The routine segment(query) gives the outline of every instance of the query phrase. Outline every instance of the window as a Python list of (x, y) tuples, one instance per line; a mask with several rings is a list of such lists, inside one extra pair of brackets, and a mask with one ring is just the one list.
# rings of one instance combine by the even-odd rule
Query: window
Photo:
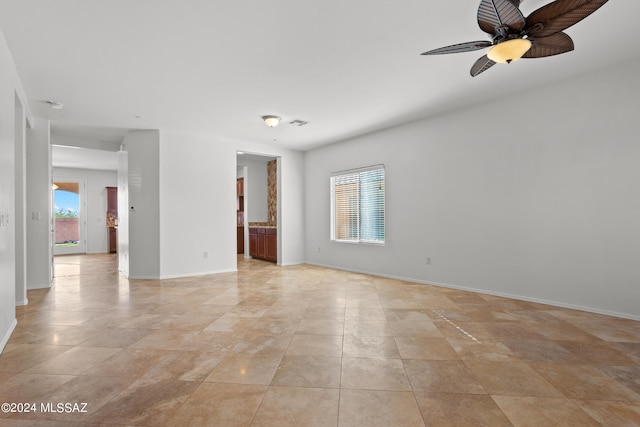
[(371, 167), (335, 173), (331, 177), (331, 211), (332, 215), (331, 232), (331, 240), (336, 241), (367, 243), (384, 243), (385, 239), (385, 173), (383, 164)]

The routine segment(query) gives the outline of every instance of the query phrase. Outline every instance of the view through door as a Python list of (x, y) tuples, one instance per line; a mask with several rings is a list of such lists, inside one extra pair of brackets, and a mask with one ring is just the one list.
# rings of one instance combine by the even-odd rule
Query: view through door
[[(236, 189), (237, 201), (236, 212), (237, 216), (238, 240), (243, 239), (243, 247), (238, 243), (238, 253), (243, 250), (245, 258), (251, 258), (278, 263), (278, 249), (280, 237), (278, 230), (279, 216), (278, 189), (278, 165), (279, 161), (277, 157), (264, 154), (238, 152), (236, 159)], [(243, 231), (244, 236), (240, 236)]]
[(83, 195), (84, 191), (84, 182), (76, 179), (70, 179), (54, 178), (53, 195), (54, 213), (53, 211), (54, 223), (54, 255), (60, 255), (86, 253), (86, 238)]
[(244, 239), (245, 241), (244, 224), (244, 178), (237, 178), (236, 187), (236, 207), (237, 229), (237, 254), (244, 254)]

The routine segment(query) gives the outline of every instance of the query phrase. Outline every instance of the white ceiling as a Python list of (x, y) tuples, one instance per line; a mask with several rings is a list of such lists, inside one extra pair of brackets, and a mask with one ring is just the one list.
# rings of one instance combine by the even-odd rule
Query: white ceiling
[(55, 167), (78, 168), (85, 169), (118, 171), (118, 155), (116, 152), (67, 146), (52, 145), (52, 163)]
[[(118, 0), (102, 1), (72, 0), (0, 0), (0, 26), (11, 49), (34, 115), (52, 120), (54, 138), (72, 140), (95, 139), (115, 148), (127, 128), (155, 128), (209, 135), (215, 140), (261, 142), (289, 148), (303, 150), (473, 104), (639, 57), (640, 1), (612, 0), (585, 20), (566, 31), (575, 41), (576, 51), (554, 57), (524, 60), (508, 65), (498, 65), (473, 79), (468, 70), (483, 51), (441, 56), (420, 56), (421, 52), (453, 43), (488, 39), (475, 22), (479, 0), (331, 0), (315, 1), (273, 0), (268, 2), (253, 0), (222, 1)], [(284, 122), (276, 128), (267, 128), (259, 118), (266, 114), (280, 115)], [(522, 0), (521, 9), (526, 16), (549, 0)], [(61, 111), (48, 108), (43, 100), (53, 100), (66, 105)], [(296, 118), (310, 122), (302, 127), (287, 124)], [(113, 135), (106, 130), (117, 127)]]

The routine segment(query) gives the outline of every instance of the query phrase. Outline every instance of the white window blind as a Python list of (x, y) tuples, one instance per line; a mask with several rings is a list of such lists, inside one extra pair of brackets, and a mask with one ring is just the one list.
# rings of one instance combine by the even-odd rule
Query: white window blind
[(385, 172), (383, 164), (377, 166), (335, 173), (331, 177), (331, 196), (332, 222), (331, 239), (335, 241), (343, 241), (369, 243), (384, 243), (385, 239)]

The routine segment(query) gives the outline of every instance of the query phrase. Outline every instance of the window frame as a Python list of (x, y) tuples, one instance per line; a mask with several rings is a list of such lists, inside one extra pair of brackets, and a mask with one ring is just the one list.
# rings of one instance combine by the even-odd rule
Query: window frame
[[(370, 166), (340, 171), (330, 173), (330, 242), (357, 244), (384, 246), (386, 242), (386, 169), (384, 164), (380, 164)], [(382, 201), (381, 205), (382, 209), (382, 240), (376, 240), (362, 239), (362, 223), (361, 219), (362, 215), (360, 202), (361, 198), (361, 194), (360, 179), (363, 173), (382, 170)], [(351, 175), (358, 175), (357, 198), (358, 207), (357, 212), (357, 239), (351, 239), (337, 238), (336, 233), (337, 212), (336, 191), (336, 178), (342, 178), (347, 179)]]

